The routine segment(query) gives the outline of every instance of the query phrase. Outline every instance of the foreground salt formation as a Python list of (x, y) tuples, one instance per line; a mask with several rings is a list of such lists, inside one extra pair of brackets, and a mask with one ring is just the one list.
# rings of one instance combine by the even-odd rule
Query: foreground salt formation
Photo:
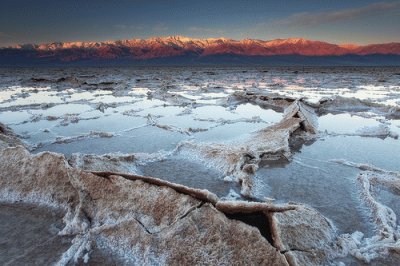
[(398, 196), (400, 189), (400, 173), (396, 172), (388, 171), (364, 164), (360, 164), (339, 160), (335, 162), (358, 168), (361, 170), (357, 178), (361, 191), (361, 196), (372, 211), (372, 218), (376, 226), (375, 235), (366, 238), (361, 232), (356, 232), (350, 235), (345, 235), (341, 236), (341, 243), (346, 246), (350, 254), (357, 258), (366, 262), (370, 262), (375, 259), (389, 256), (393, 253), (397, 255), (400, 251), (400, 229), (395, 212), (389, 207), (380, 202), (377, 198), (374, 192), (375, 187), (382, 187), (393, 192)]
[(301, 138), (303, 142), (313, 137), (317, 132), (317, 121), (313, 109), (299, 101), (295, 101), (286, 107), (283, 118), (280, 122), (259, 131), (255, 132), (249, 137), (241, 141), (237, 141), (233, 143), (206, 143), (184, 142), (178, 148), (179, 152), (185, 154), (189, 157), (195, 157), (195, 159), (203, 161), (206, 165), (217, 168), (222, 171), (227, 180), (233, 180), (241, 184), (241, 194), (246, 197), (254, 197), (253, 188), (253, 181), (252, 177), (255, 173), (261, 161), (275, 161), (283, 158), (289, 161), (292, 155), (290, 143), (295, 138)]
[[(117, 172), (132, 172), (131, 164), (141, 156), (112, 155), (99, 156), (89, 155), (77, 155), (69, 162), (80, 169), (71, 166), (63, 155), (47, 152), (31, 155), (12, 132), (3, 126), (0, 135), (0, 201), (15, 204), (28, 203), (64, 211), (64, 227), (58, 235), (73, 237), (71, 245), (58, 260), (57, 264), (63, 265), (90, 260), (93, 248), (98, 248), (112, 253), (126, 264), (230, 264), (244, 261), (248, 264), (277, 265), (308, 265), (335, 264), (341, 259), (351, 256), (365, 262), (378, 261), (399, 250), (399, 232), (395, 212), (375, 199), (370, 189), (377, 184), (399, 191), (399, 173), (386, 171), (369, 166), (337, 161), (362, 170), (358, 178), (364, 199), (373, 211), (377, 232), (373, 237), (366, 237), (360, 232), (340, 235), (331, 221), (312, 208), (294, 203), (281, 205), (263, 202), (222, 201), (215, 195), (205, 190), (194, 189), (155, 178)], [(272, 140), (271, 136), (278, 136), (276, 142), (268, 142), (264, 147), (278, 147), (274, 152), (264, 154), (249, 142), (246, 147), (254, 147), (255, 158), (265, 157), (271, 160), (282, 155), (290, 157), (289, 140), (293, 133), (315, 134), (315, 122), (310, 109), (298, 101), (287, 107), (284, 120), (276, 125), (255, 133), (259, 141)], [(246, 221), (248, 215), (266, 221), (266, 228), (258, 228), (237, 220)], [(246, 172), (247, 167), (237, 168)]]
[(0, 150), (1, 187), (0, 196), (2, 202), (25, 202), (65, 210), (64, 220), (65, 226), (59, 234), (75, 236), (71, 246), (58, 261), (58, 266), (76, 262), (82, 259), (86, 261), (90, 259), (90, 252), (93, 245), (109, 250), (118, 255), (128, 264), (230, 264), (234, 262), (246, 261), (251, 264), (274, 265), (288, 265), (285, 257), (263, 238), (257, 229), (244, 223), (229, 219), (209, 202), (199, 200), (191, 196), (180, 193), (167, 186), (150, 184), (140, 180), (133, 181), (117, 175), (111, 175), (104, 177), (70, 167), (62, 155), (46, 152), (32, 157), (25, 148), (19, 146)]
[[(0, 170), (1, 174), (0, 185), (0, 198), (2, 202), (15, 203), (28, 203), (61, 210), (65, 213), (63, 220), (65, 225), (58, 235), (65, 236), (74, 236), (71, 245), (58, 260), (57, 265), (64, 265), (81, 261), (90, 261), (91, 250), (95, 247), (117, 254), (126, 264), (228, 264), (244, 262), (256, 265), (286, 265), (292, 260), (296, 266), (303, 255), (296, 253), (289, 258), (288, 247), (283, 245), (281, 239), (288, 239), (287, 235), (277, 222), (286, 212), (297, 211), (308, 217), (310, 209), (294, 204), (277, 205), (269, 203), (243, 202), (237, 201), (221, 201), (214, 195), (207, 191), (190, 188), (155, 178), (109, 172), (87, 172), (70, 166), (62, 155), (46, 152), (33, 156), (22, 146), (0, 149)], [(260, 218), (273, 223), (271, 227), (259, 230), (271, 231), (273, 246), (262, 236), (257, 228), (236, 220), (228, 219), (224, 213), (246, 215), (256, 213), (262, 213)], [(288, 241), (299, 241), (303, 238), (299, 235), (291, 235)], [(323, 254), (317, 245), (311, 241), (314, 248)], [(286, 219), (287, 224), (297, 221)], [(313, 234), (318, 238), (320, 230)], [(319, 261), (325, 261), (326, 257), (322, 256)], [(312, 257), (308, 262), (315, 262)], [(313, 211), (317, 217), (322, 217)]]
[[(385, 188), (399, 194), (398, 173), (347, 163), (361, 169), (360, 174), (354, 176), (361, 192), (361, 201), (368, 205), (376, 230), (372, 236), (359, 232), (340, 234), (331, 221), (312, 208), (294, 203), (281, 205), (264, 202), (222, 201), (209, 191), (194, 189), (155, 178), (142, 176), (138, 165), (151, 161), (157, 162), (174, 154), (186, 155), (195, 161), (202, 160), (205, 165), (223, 170), (226, 181), (235, 181), (241, 184), (242, 196), (254, 198), (255, 182), (253, 178), (257, 168), (268, 162), (284, 161), (290, 163), (296, 146), (317, 137), (316, 116), (328, 113), (358, 113), (363, 116), (370, 112), (391, 118), (399, 117), (399, 109), (352, 98), (336, 97), (319, 100), (313, 103), (305, 99), (278, 95), (236, 91), (232, 96), (232, 101), (247, 102), (284, 112), (284, 118), (275, 125), (253, 132), (233, 141), (216, 143), (184, 141), (174, 150), (165, 152), (124, 154), (111, 153), (106, 155), (74, 154), (68, 162), (60, 154), (46, 153), (33, 156), (21, 148), (7, 148), (23, 144), (7, 127), (0, 127), (0, 152), (1, 201), (33, 203), (62, 210), (65, 214), (65, 227), (61, 234), (74, 237), (73, 245), (59, 260), (60, 264), (84, 259), (91, 261), (94, 247), (100, 247), (120, 256), (128, 264), (170, 264), (179, 258), (178, 262), (202, 264), (207, 259), (212, 263), (229, 263), (247, 260), (248, 264), (288, 263), (292, 265), (322, 265), (339, 263), (348, 258), (357, 258), (356, 262), (384, 264), (382, 258), (395, 257), (394, 262), (400, 261), (396, 256), (399, 252), (399, 231), (394, 211), (377, 197), (375, 189)], [(178, 95), (171, 95), (166, 88), (161, 94), (154, 92), (148, 95), (179, 106), (188, 106), (182, 113), (190, 112), (201, 104)], [(185, 130), (162, 123), (157, 116), (148, 114), (147, 125), (188, 136), (198, 129)], [(118, 134), (96, 131), (81, 136), (55, 139), (57, 143), (64, 144), (94, 137), (114, 139)], [(267, 236), (260, 234), (256, 228), (234, 220), (248, 216), (267, 221)], [(394, 137), (386, 126), (366, 128), (355, 134), (365, 136)], [(119, 105), (100, 102), (95, 108), (102, 112)], [(61, 123), (75, 123), (76, 114), (65, 118)], [(195, 246), (190, 240), (200, 238), (204, 242)], [(244, 255), (248, 248), (256, 251)], [(254, 248), (249, 242), (255, 242), (258, 248)], [(179, 239), (174, 239), (173, 234), (179, 234)], [(185, 246), (184, 250), (178, 250), (179, 245)], [(114, 94), (127, 92), (115, 90)], [(213, 228), (216, 223), (220, 230)]]

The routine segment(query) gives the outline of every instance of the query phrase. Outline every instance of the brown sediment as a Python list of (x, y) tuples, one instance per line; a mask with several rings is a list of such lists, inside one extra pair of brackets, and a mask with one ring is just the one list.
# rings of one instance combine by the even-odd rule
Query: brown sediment
[(330, 221), (315, 210), (309, 207), (300, 204), (296, 209), (283, 212), (272, 212), (268, 213), (271, 227), (271, 232), (275, 247), (286, 257), (290, 265), (320, 265), (325, 264), (329, 261), (333, 248), (337, 236), (335, 230)]
[(25, 147), (25, 145), (10, 128), (5, 125), (1, 123), (0, 124), (0, 149), (4, 148), (9, 147), (20, 145)]
[(216, 204), (216, 208), (222, 212), (231, 214), (238, 213), (242, 213), (265, 212), (279, 212), (291, 210), (295, 210), (298, 205), (292, 204), (284, 204), (280, 205), (271, 203), (263, 202), (257, 202), (237, 201), (218, 201)]
[(232, 94), (231, 99), (235, 99), (240, 101), (244, 101), (253, 103), (265, 108), (269, 108), (278, 112), (282, 112), (293, 103), (297, 99), (289, 97), (276, 94), (261, 94), (249, 91), (237, 91)]
[(136, 154), (106, 154), (102, 155), (88, 154), (74, 153), (68, 160), (68, 162), (72, 167), (77, 168), (84, 170), (91, 171), (103, 171), (133, 173), (137, 170), (134, 164), (138, 159)]

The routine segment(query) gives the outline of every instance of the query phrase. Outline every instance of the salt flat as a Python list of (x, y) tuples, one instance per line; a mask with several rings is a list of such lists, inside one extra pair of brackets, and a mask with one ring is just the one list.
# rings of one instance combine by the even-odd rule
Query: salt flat
[[(385, 262), (389, 254), (399, 251), (400, 226), (396, 217), (400, 212), (399, 203), (400, 139), (400, 68), (271, 68), (249, 67), (200, 67), (174, 68), (170, 67), (122, 68), (36, 68), (0, 69), (0, 121), (13, 131), (32, 155), (47, 151), (64, 154), (69, 166), (90, 171), (106, 171), (154, 177), (193, 188), (204, 189), (216, 194), (221, 200), (264, 202), (276, 204), (305, 204), (330, 221), (332, 232), (329, 244), (342, 248), (312, 247), (326, 255), (318, 258), (311, 257), (306, 260), (315, 264), (345, 262), (351, 261), (356, 264)], [(291, 219), (276, 216), (277, 224), (281, 225)], [(294, 256), (300, 264), (304, 256), (294, 252)], [(4, 194), (0, 200), (10, 205), (10, 199)]]

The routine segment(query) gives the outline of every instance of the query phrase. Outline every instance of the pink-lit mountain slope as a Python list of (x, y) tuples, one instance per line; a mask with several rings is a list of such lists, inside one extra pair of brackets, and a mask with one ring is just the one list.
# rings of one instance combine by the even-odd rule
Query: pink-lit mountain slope
[(235, 40), (223, 38), (197, 39), (179, 36), (172, 36), (168, 37), (161, 37), (146, 39), (138, 39), (100, 42), (62, 42), (34, 45), (30, 44), (24, 45), (18, 45), (7, 48), (14, 50), (24, 50), (35, 51), (38, 57), (54, 57), (64, 61), (72, 61), (82, 59), (115, 59), (120, 58), (147, 59), (178, 56), (191, 54), (201, 56), (219, 55), (230, 54), (248, 56), (266, 56), (289, 55), (316, 56), (368, 55), (377, 54), (391, 54), (400, 55), (400, 43), (373, 44), (364, 46), (352, 45), (340, 45), (319, 41), (308, 40), (300, 38), (279, 39), (267, 41), (253, 39)]

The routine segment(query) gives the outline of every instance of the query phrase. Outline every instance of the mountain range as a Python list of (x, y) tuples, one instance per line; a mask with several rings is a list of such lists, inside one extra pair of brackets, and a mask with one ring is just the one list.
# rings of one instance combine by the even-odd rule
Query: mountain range
[(145, 64), (250, 64), (283, 65), (400, 65), (400, 43), (392, 43), (363, 45), (345, 44), (341, 45), (320, 41), (310, 40), (299, 38), (277, 39), (268, 41), (253, 39), (236, 40), (224, 38), (217, 38), (199, 39), (180, 36), (169, 36), (152, 38), (97, 42), (58, 42), (43, 44), (26, 44), (0, 48), (0, 65), (4, 66), (23, 65), (97, 65), (120, 64), (128, 65)]

